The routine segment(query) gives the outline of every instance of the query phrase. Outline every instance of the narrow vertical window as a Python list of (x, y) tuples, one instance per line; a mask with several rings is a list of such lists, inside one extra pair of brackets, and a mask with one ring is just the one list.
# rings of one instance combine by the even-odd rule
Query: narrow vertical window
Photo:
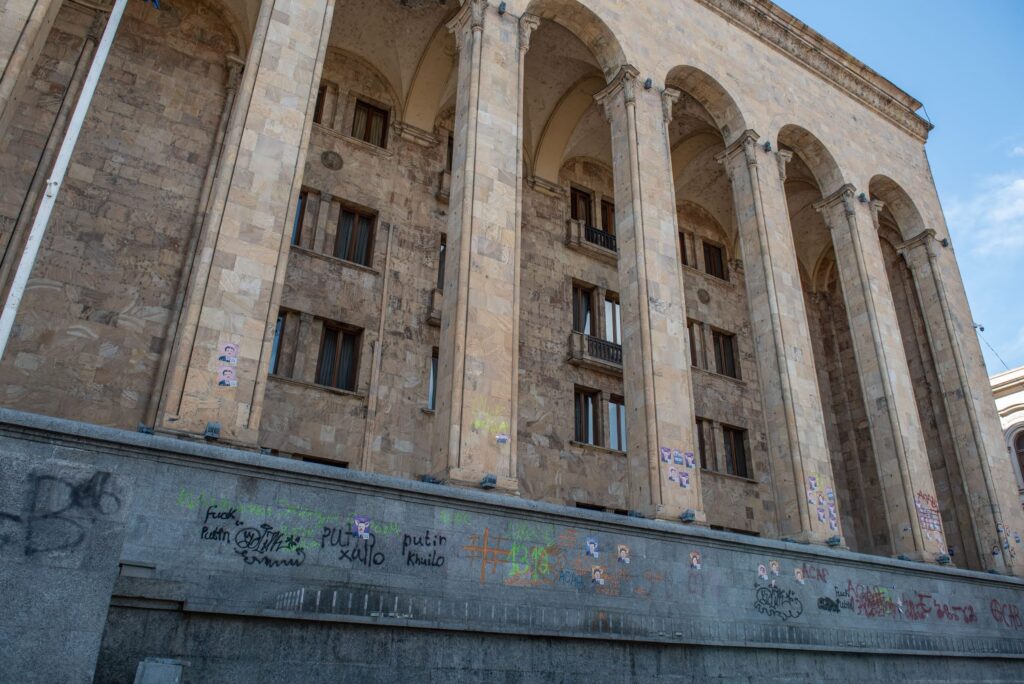
[(290, 244), (295, 245), (299, 245), (300, 243), (308, 201), (308, 191), (302, 190), (299, 194), (293, 224), (293, 229)]
[(432, 355), (430, 362), (428, 386), (428, 401), (427, 406), (431, 411), (436, 409), (437, 376), (438, 366), (438, 348), (433, 348)]
[(343, 209), (340, 214), (334, 255), (338, 258), (370, 267), (372, 258), (374, 217), (368, 214), (349, 209)]
[(730, 334), (718, 331), (713, 331), (713, 341), (716, 364), (716, 369), (719, 374), (735, 378), (739, 378), (737, 367), (735, 353), (735, 336)]
[(277, 317), (275, 327), (271, 351), (269, 367), (269, 373), (275, 376), (278, 372), (281, 342), (282, 339), (285, 321), (285, 315), (280, 313)]
[[(1020, 432), (1015, 439), (1015, 453), (1022, 477), (1024, 477), (1024, 432)], [(1024, 481), (1022, 481), (1019, 486), (1024, 489)]]
[(449, 135), (447, 141), (446, 164), (445, 168), (449, 173), (453, 170), (454, 150), (454, 139), (453, 135)]
[(609, 448), (620, 451), (627, 451), (626, 418), (624, 399), (620, 397), (613, 397), (609, 401)]
[(576, 387), (574, 394), (575, 414), (575, 425), (574, 436), (576, 442), (594, 445), (598, 445), (597, 430), (597, 392)]
[(615, 235), (615, 207), (613, 202), (605, 200), (602, 200), (601, 204), (602, 230), (611, 235)]
[(573, 331), (588, 335), (592, 335), (592, 322), (593, 290), (579, 285), (573, 285)]
[(730, 427), (723, 427), (727, 473), (745, 478), (749, 477), (745, 440), (746, 430)]
[(388, 119), (388, 112), (382, 109), (369, 104), (359, 99), (356, 103), (353, 121), (352, 137), (359, 139), (382, 148), (386, 147), (386, 138)]
[(705, 267), (705, 272), (714, 277), (725, 280), (726, 276), (723, 251), (721, 247), (705, 242), (703, 244)]
[(323, 118), (326, 100), (327, 90), (327, 86), (323, 84), (318, 88), (313, 117), (313, 122), (317, 124), (323, 124)]
[(697, 337), (696, 332), (697, 325), (693, 320), (688, 320), (687, 324), (689, 340), (691, 366), (698, 367)]
[(571, 188), (571, 219), (583, 222), (585, 226), (593, 226), (593, 199), (590, 193), (576, 188)]
[(679, 238), (681, 261), (683, 265), (692, 265), (688, 254), (687, 241), (685, 233), (679, 231)]
[(317, 383), (323, 385), (355, 392), (356, 386), (360, 332), (325, 326), (321, 343), (317, 371)]
[(620, 345), (622, 344), (621, 317), (621, 306), (616, 296), (609, 294), (605, 300), (604, 313), (605, 335), (605, 339), (610, 342)]
[(707, 452), (705, 431), (708, 426), (708, 422), (705, 418), (696, 417), (696, 428), (698, 447), (698, 454), (700, 466), (703, 470), (708, 468), (708, 456)]
[(437, 280), (436, 289), (443, 291), (444, 285), (446, 262), (446, 235), (442, 235), (438, 252), (438, 259)]

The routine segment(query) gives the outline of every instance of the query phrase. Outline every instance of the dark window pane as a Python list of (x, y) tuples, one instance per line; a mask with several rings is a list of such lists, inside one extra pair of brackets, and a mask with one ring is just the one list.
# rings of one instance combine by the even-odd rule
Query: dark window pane
[(615, 208), (613, 203), (608, 201), (601, 201), (602, 223), (602, 229), (609, 234), (615, 234)]
[(388, 118), (388, 113), (384, 110), (362, 101), (357, 101), (353, 123), (352, 136), (356, 138), (380, 147), (385, 147)]
[(442, 235), (438, 257), (437, 290), (444, 290), (444, 284), (446, 261), (446, 236)]
[(698, 359), (696, 339), (696, 325), (693, 321), (689, 321), (687, 326), (688, 328), (690, 352), (691, 366), (698, 367)]
[(349, 245), (352, 239), (353, 230), (356, 217), (354, 213), (343, 210), (339, 219), (338, 230), (335, 247), (335, 256), (342, 259), (349, 259)]
[(573, 331), (591, 335), (592, 302), (592, 290), (579, 286), (573, 286)]
[(446, 170), (451, 172), (453, 167), (454, 149), (454, 137), (450, 135), (447, 142)]
[(283, 333), (285, 319), (285, 315), (279, 315), (276, 321), (269, 366), (269, 374), (277, 374), (278, 370), (281, 341)]
[(335, 245), (334, 255), (339, 258), (366, 266), (371, 266), (372, 257), (374, 217), (357, 213), (351, 210), (342, 210), (339, 220), (337, 237)]
[(596, 437), (597, 430), (596, 411), (596, 393), (577, 389), (575, 393), (575, 441), (587, 444), (598, 444)]
[(325, 85), (321, 85), (318, 90), (315, 105), (313, 119), (314, 123), (321, 124), (323, 123), (323, 117), (327, 92), (327, 88)]
[(370, 255), (372, 231), (372, 219), (364, 216), (359, 216), (359, 229), (352, 259), (350, 260), (363, 265), (369, 265), (370, 261)]
[(713, 331), (713, 339), (716, 363), (716, 370), (720, 374), (735, 378), (738, 377), (735, 355), (735, 336), (725, 333)]
[(339, 331), (335, 329), (325, 328), (323, 335), (318, 363), (317, 378), (317, 384), (329, 386), (334, 386), (336, 375), (336, 363)]
[(337, 387), (345, 390), (354, 391), (356, 387), (356, 376), (357, 366), (356, 362), (358, 351), (358, 336), (350, 333), (342, 334), (342, 343), (339, 357)]
[(690, 262), (687, 247), (687, 242), (686, 237), (684, 233), (680, 232), (679, 237), (681, 260), (683, 265), (690, 265)]
[(592, 196), (588, 193), (582, 190), (575, 188), (571, 188), (571, 219), (581, 221), (588, 226), (593, 226), (593, 207)]
[(721, 279), (726, 279), (724, 261), (724, 257), (722, 248), (705, 242), (703, 245), (705, 264), (705, 270), (708, 274)]
[(624, 400), (620, 398), (612, 398), (609, 402), (609, 448), (622, 451), (627, 451), (626, 418)]
[(428, 387), (428, 408), (435, 411), (436, 405), (437, 379), (438, 363), (438, 350), (434, 348), (430, 364)]
[(736, 428), (724, 427), (723, 430), (726, 455), (726, 464), (728, 473), (734, 475), (745, 478), (749, 476), (747, 462), (745, 446), (745, 431)]
[(308, 191), (302, 191), (299, 193), (293, 225), (293, 231), (291, 237), (291, 245), (298, 245), (300, 241), (308, 200)]
[(605, 301), (604, 315), (605, 331), (605, 339), (616, 344), (622, 344), (621, 331), (621, 308), (618, 301), (607, 297)]
[(698, 454), (700, 462), (700, 467), (705, 469), (708, 467), (707, 462), (705, 430), (707, 426), (707, 420), (700, 418), (696, 418), (696, 427), (698, 446)]

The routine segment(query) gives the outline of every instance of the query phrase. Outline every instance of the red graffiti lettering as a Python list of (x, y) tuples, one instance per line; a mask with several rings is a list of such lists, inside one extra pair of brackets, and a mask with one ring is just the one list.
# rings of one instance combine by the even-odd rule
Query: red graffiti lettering
[(803, 576), (806, 580), (827, 583), (828, 579), (828, 569), (804, 563), (802, 567)]
[(1015, 630), (1020, 630), (1024, 628), (1018, 606), (1014, 604), (1004, 604), (994, 598), (990, 605), (991, 614), (997, 623), (1008, 628)]

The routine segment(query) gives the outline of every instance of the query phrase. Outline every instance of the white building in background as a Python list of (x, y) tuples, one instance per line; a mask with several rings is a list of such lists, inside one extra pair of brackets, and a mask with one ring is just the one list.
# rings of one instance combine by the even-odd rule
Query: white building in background
[(1010, 455), (1022, 503), (1024, 507), (1024, 366), (990, 377), (993, 391), (1008, 451)]

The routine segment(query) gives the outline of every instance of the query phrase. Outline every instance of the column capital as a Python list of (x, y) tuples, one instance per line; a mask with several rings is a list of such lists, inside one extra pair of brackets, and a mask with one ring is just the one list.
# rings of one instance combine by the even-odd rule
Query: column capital
[(462, 6), (459, 12), (450, 20), (446, 26), (449, 32), (455, 35), (457, 47), (461, 52), (463, 36), (467, 27), (474, 32), (482, 31), (484, 22), (485, 12), (490, 0), (461, 0)]
[(225, 60), (227, 71), (226, 89), (230, 92), (236, 91), (240, 85), (242, 73), (245, 66), (245, 60), (237, 55), (231, 54), (226, 57)]
[(662, 92), (661, 96), (662, 100), (663, 113), (666, 124), (670, 123), (673, 118), (673, 109), (674, 105), (680, 98), (682, 93), (679, 89), (672, 87), (666, 87)]
[(519, 51), (524, 54), (530, 49), (530, 41), (532, 33), (540, 25), (540, 18), (532, 14), (524, 14), (519, 20)]
[(856, 215), (856, 207), (855, 203), (856, 189), (852, 184), (847, 183), (827, 197), (814, 204), (813, 206), (815, 210), (822, 214), (824, 221), (831, 231), (840, 227), (830, 220), (830, 215), (835, 208), (841, 205), (845, 214), (848, 219)]
[(639, 70), (628, 64), (622, 66), (606, 87), (594, 96), (595, 101), (602, 106), (606, 117), (609, 115), (609, 109), (613, 104), (617, 95), (621, 92), (627, 105), (636, 102), (636, 82), (639, 77)]
[(715, 160), (719, 163), (723, 164), (737, 158), (742, 153), (745, 162), (748, 167), (756, 165), (757, 161), (756, 148), (760, 136), (752, 129), (747, 129), (722, 152), (715, 156)]
[(781, 183), (785, 183), (787, 176), (787, 170), (788, 164), (792, 159), (794, 155), (793, 151), (780, 149), (776, 153), (776, 157), (780, 179)]
[(885, 205), (883, 201), (872, 198), (869, 203), (869, 206), (871, 210), (872, 218), (876, 231), (879, 227), (879, 216), (881, 211)]
[(938, 241), (936, 233), (933, 229), (924, 229), (920, 233), (896, 246), (896, 250), (899, 255), (903, 256), (906, 262), (913, 268), (912, 256), (918, 253), (923, 249), (929, 260), (935, 259), (937, 255), (936, 248)]

